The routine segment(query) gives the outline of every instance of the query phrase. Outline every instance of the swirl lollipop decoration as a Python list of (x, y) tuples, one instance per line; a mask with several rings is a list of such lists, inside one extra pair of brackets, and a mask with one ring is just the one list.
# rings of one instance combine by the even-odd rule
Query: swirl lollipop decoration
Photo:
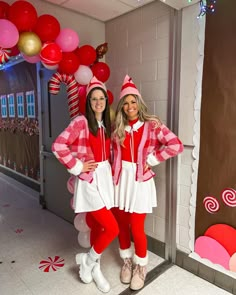
[(221, 194), (222, 199), (225, 204), (226, 205), (230, 207), (236, 207), (236, 191), (234, 189), (230, 188), (227, 188), (223, 190)]
[(203, 203), (205, 207), (205, 208), (208, 212), (212, 214), (218, 212), (220, 208), (218, 200), (214, 197), (210, 196), (208, 196), (204, 198)]
[(1, 64), (8, 62), (10, 59), (11, 49), (7, 49), (3, 48), (0, 47), (0, 63), (3, 63)]

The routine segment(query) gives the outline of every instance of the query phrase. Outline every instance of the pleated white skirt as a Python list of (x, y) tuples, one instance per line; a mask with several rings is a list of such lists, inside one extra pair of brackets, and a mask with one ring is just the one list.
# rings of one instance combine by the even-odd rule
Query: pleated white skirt
[(152, 178), (144, 182), (139, 182), (135, 180), (136, 172), (136, 165), (137, 164), (125, 161), (122, 161), (122, 169), (119, 182), (114, 188), (115, 192), (115, 207), (118, 207), (122, 210), (132, 213), (134, 212), (139, 213), (152, 213), (152, 208), (157, 206), (156, 189), (154, 179)]
[(114, 188), (112, 179), (112, 175), (110, 163), (107, 161), (102, 162), (98, 162), (98, 166), (93, 174), (93, 179), (92, 183), (87, 182), (82, 180), (77, 177), (75, 184), (75, 190), (74, 194), (73, 203), (75, 213), (95, 211), (105, 207), (108, 209), (114, 207)]

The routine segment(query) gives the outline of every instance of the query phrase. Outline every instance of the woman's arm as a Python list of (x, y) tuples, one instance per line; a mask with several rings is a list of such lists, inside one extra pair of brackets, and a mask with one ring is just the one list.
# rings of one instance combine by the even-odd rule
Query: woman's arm
[(152, 136), (155, 138), (151, 138), (151, 145), (154, 145), (154, 152), (149, 155), (147, 160), (147, 164), (151, 166), (158, 165), (159, 163), (164, 161), (172, 157), (176, 156), (183, 151), (183, 145), (179, 138), (166, 126), (163, 123), (162, 125), (151, 132)]

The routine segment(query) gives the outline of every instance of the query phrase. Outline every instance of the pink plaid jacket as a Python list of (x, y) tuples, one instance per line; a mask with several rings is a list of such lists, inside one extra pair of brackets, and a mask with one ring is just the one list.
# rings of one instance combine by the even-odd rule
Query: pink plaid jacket
[[(153, 121), (147, 121), (144, 125), (144, 129), (142, 138), (138, 148), (136, 180), (142, 182), (151, 178), (156, 174), (150, 169), (144, 172), (144, 168), (147, 162), (148, 155), (152, 154), (156, 158), (158, 162), (162, 162), (168, 159), (177, 155), (183, 151), (183, 145), (179, 138), (163, 124), (160, 127), (156, 128), (156, 123)], [(114, 182), (116, 185), (118, 184), (122, 166), (121, 146), (118, 142), (117, 138), (113, 138), (113, 151), (114, 155), (112, 167), (113, 176)]]
[[(94, 156), (91, 149), (89, 142), (89, 131), (88, 127), (87, 120), (84, 116), (77, 116), (59, 136), (55, 140), (52, 145), (52, 151), (58, 160), (68, 169), (70, 169), (74, 167), (76, 163), (76, 158), (82, 161), (94, 160)], [(91, 182), (93, 178), (93, 171), (88, 173), (80, 173), (79, 178)]]

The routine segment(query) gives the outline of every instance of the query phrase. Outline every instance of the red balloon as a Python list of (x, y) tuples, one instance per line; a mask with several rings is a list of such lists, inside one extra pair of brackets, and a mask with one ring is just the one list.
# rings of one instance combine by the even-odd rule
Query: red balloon
[(110, 69), (108, 65), (106, 63), (102, 62), (98, 62), (94, 64), (91, 68), (92, 71), (95, 77), (99, 80), (103, 82), (106, 82), (108, 79), (110, 75)]
[(59, 64), (62, 58), (62, 51), (61, 49), (56, 43), (52, 42), (45, 42), (42, 47), (40, 54), (40, 58), (43, 63), (47, 65), (54, 65)]
[(83, 96), (86, 97), (86, 91), (87, 85), (79, 85), (79, 88), (78, 93), (79, 97)]
[(42, 15), (38, 18), (34, 31), (39, 37), (43, 42), (48, 41), (54, 41), (57, 37), (59, 35), (60, 29), (60, 24), (57, 19), (53, 16), (51, 15), (45, 14), (43, 15)]
[(82, 65), (86, 65), (88, 66), (92, 64), (93, 64), (96, 59), (96, 51), (92, 46), (88, 45), (83, 45), (75, 50), (76, 56), (77, 54), (80, 60), (80, 62)]
[(0, 19), (7, 19), (8, 17), (8, 13), (10, 5), (7, 3), (3, 1), (0, 1)]
[(26, 1), (15, 1), (9, 8), (8, 14), (8, 18), (11, 22), (15, 24), (15, 25), (19, 31), (20, 32), (27, 31), (31, 31), (34, 27), (36, 25), (37, 19), (37, 12), (33, 5), (30, 3)]
[(63, 52), (62, 55), (62, 59), (59, 64), (58, 72), (62, 73), (63, 74), (74, 74), (77, 70), (78, 69), (80, 64), (79, 59), (75, 53), (71, 52)]
[(84, 95), (80, 95), (79, 98), (79, 111), (81, 114), (85, 114), (86, 104), (86, 94)]
[(110, 105), (113, 103), (114, 98), (113, 93), (109, 90), (107, 90), (108, 97), (108, 101)]
[(11, 48), (10, 56), (15, 56), (19, 54), (20, 54), (20, 52), (16, 44), (15, 46)]

